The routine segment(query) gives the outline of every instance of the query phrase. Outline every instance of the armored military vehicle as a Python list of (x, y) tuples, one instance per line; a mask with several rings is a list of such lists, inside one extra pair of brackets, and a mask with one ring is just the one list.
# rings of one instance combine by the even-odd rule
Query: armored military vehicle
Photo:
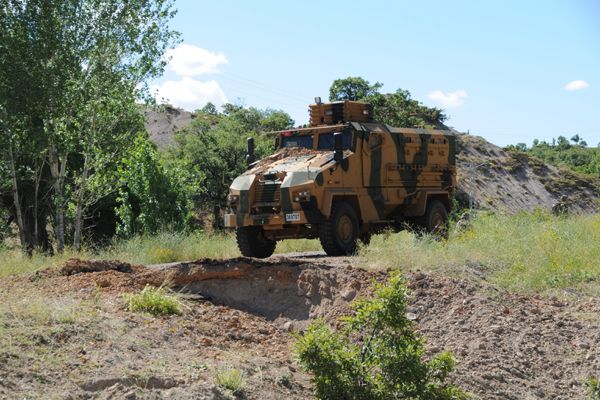
[(277, 240), (295, 238), (319, 238), (325, 252), (332, 256), (353, 254), (356, 250), (358, 240), (368, 242), (371, 234), (383, 228), (401, 229), (409, 224), (429, 232), (443, 235), (447, 228), (448, 214), (450, 210), (450, 196), (456, 185), (455, 155), (456, 151), (455, 136), (449, 131), (391, 127), (387, 125), (373, 122), (371, 106), (366, 103), (349, 101), (326, 103), (318, 102), (310, 106), (310, 127), (275, 132), (277, 148), (274, 154), (258, 161), (254, 161), (254, 144), (249, 138), (248, 147), (249, 170), (234, 180), (229, 189), (229, 212), (224, 218), (225, 227), (235, 228), (238, 246), (244, 256), (264, 258), (273, 254)]

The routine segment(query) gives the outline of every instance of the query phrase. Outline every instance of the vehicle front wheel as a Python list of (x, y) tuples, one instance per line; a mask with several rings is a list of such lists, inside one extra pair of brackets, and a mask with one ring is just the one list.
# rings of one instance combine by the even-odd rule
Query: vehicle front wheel
[(255, 226), (251, 226), (247, 227), (240, 227), (236, 228), (236, 238), (239, 249), (243, 256), (258, 258), (267, 258), (273, 254), (276, 246), (276, 241), (266, 237), (261, 227)]
[(350, 255), (356, 252), (359, 233), (359, 223), (357, 215), (353, 207), (344, 202), (334, 204), (330, 218), (319, 225), (319, 238), (322, 246), (327, 255), (332, 256)]

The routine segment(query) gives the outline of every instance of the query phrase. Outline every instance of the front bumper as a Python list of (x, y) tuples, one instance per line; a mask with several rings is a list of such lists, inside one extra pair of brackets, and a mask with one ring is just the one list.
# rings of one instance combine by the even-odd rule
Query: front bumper
[(246, 214), (224, 214), (224, 227), (231, 228), (247, 226), (262, 226), (266, 228), (271, 227), (278, 227), (287, 224), (306, 224), (311, 223), (305, 211), (290, 211), (292, 212), (273, 214), (258, 214), (254, 215)]

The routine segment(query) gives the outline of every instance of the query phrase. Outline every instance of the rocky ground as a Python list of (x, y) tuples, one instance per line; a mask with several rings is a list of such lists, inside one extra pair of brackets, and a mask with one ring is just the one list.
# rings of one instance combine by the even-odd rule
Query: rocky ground
[[(363, 271), (353, 258), (332, 258), (311, 255), (298, 257), (276, 257), (264, 262), (242, 258), (222, 261), (206, 260), (147, 267), (113, 263), (69, 262), (65, 269), (50, 269), (27, 276), (4, 278), (0, 282), (0, 398), (45, 398), (106, 399), (110, 398), (221, 399), (235, 397), (216, 383), (215, 376), (224, 370), (235, 368), (242, 372), (245, 387), (239, 399), (306, 399), (311, 397), (310, 377), (299, 370), (291, 355), (294, 332), (302, 330), (310, 320), (320, 317), (335, 325), (337, 318), (349, 311), (348, 304), (356, 297), (369, 295), (372, 281), (385, 279), (385, 271)], [(481, 399), (569, 399), (586, 398), (585, 382), (590, 375), (600, 376), (600, 300), (588, 299), (575, 302), (510, 294), (477, 279), (456, 279), (416, 272), (408, 276), (413, 293), (409, 312), (418, 329), (427, 339), (428, 354), (450, 349), (459, 360), (453, 380)], [(142, 289), (146, 284), (160, 285), (165, 282), (182, 294), (184, 307), (182, 315), (157, 318), (125, 311), (123, 294)]]

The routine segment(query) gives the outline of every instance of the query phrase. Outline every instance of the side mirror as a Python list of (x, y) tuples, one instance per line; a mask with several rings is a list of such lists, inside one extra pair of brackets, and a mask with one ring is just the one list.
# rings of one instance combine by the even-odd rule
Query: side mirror
[(343, 159), (343, 135), (341, 132), (338, 132), (334, 133), (334, 160), (338, 163), (342, 161)]
[(247, 165), (248, 165), (252, 164), (255, 160), (254, 149), (254, 139), (250, 137), (251, 138), (247, 138), (247, 152), (246, 157)]

